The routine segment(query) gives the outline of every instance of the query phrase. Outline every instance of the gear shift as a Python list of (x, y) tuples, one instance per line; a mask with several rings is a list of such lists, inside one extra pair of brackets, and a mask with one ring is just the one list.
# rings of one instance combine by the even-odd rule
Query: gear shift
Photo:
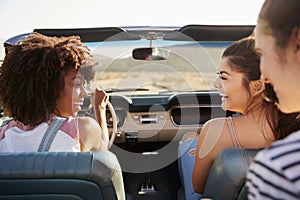
[(149, 156), (149, 165), (148, 176), (148, 180), (144, 183), (141, 184), (139, 189), (138, 194), (142, 195), (143, 194), (155, 193), (157, 188), (156, 189), (156, 185), (151, 182), (151, 171), (150, 173), (151, 167), (151, 156), (154, 155), (158, 155), (158, 152), (154, 151), (156, 152), (143, 152), (143, 155), (148, 156)]

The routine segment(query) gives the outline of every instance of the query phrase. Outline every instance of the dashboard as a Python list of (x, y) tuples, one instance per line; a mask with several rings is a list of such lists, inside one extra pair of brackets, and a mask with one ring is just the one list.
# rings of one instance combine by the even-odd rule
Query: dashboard
[[(113, 106), (117, 116), (117, 133), (115, 143), (130, 143), (153, 142), (167, 142), (173, 140), (179, 141), (186, 132), (194, 132), (198, 133), (205, 122), (212, 118), (226, 116), (226, 112), (222, 110), (219, 93), (215, 92), (194, 92), (192, 93), (183, 93), (171, 95), (134, 96), (130, 97), (121, 95), (110, 95), (110, 101)], [(112, 120), (111, 113), (107, 109), (107, 122), (110, 133), (112, 130)]]

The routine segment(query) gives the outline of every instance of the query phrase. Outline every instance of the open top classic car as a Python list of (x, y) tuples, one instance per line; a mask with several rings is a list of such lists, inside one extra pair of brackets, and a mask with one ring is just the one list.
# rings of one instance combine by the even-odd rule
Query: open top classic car
[[(253, 30), (254, 26), (238, 25), (200, 25), (194, 24), (181, 27), (154, 27), (150, 26), (89, 28), (73, 29), (38, 29), (32, 30), (49, 36), (62, 36), (79, 35), (82, 40), (93, 52), (95, 77), (86, 84), (86, 88), (91, 91), (97, 87), (104, 89), (109, 95), (110, 106), (106, 116), (110, 134), (113, 144), (110, 150), (116, 157), (116, 162), (120, 164), (121, 186), (113, 188), (118, 193), (126, 192), (127, 198), (138, 199), (184, 199), (180, 191), (182, 186), (178, 169), (178, 144), (183, 135), (189, 132), (193, 132), (199, 134), (202, 126), (207, 120), (231, 114), (221, 109), (221, 95), (214, 89), (213, 84), (217, 76), (216, 72), (219, 66), (223, 50), (234, 41), (250, 35)], [(13, 188), (25, 186), (18, 182), (15, 186), (13, 180), (2, 182), (17, 168), (5, 158), (0, 158), (0, 171), (8, 169), (6, 176), (0, 178), (0, 197), (3, 192), (2, 188), (7, 184)], [(85, 100), (83, 108), (78, 114), (82, 116), (94, 116), (89, 94)], [(7, 47), (15, 44), (30, 34), (30, 33), (15, 36), (5, 41), (4, 46)], [(47, 174), (46, 179), (54, 176), (51, 187), (58, 188), (64, 187), (65, 182), (60, 183), (53, 173)], [(90, 154), (85, 154), (85, 158), (74, 163), (90, 162)], [(20, 175), (26, 170), (35, 175), (35, 170), (22, 165), (23, 171)], [(105, 186), (99, 199), (112, 199), (112, 197), (105, 196)], [(22, 193), (9, 195), (10, 190), (4, 195), (8, 198), (16, 197)], [(37, 188), (42, 191), (40, 182), (30, 188)], [(33, 154), (30, 159), (37, 159), (41, 159), (38, 154)], [(69, 159), (68, 155), (60, 159), (65, 163)], [(124, 194), (118, 194), (116, 198), (124, 198)], [(83, 190), (85, 194), (89, 195), (89, 191), (77, 187)], [(24, 198), (30, 194), (23, 192)], [(72, 169), (71, 162), (68, 168)], [(22, 174), (25, 180), (27, 175)], [(92, 170), (99, 169), (94, 166)], [(5, 122), (5, 116), (1, 117)], [(43, 177), (37, 176), (38, 180)], [(220, 194), (220, 191), (213, 191)], [(13, 179), (18, 179), (13, 175)]]

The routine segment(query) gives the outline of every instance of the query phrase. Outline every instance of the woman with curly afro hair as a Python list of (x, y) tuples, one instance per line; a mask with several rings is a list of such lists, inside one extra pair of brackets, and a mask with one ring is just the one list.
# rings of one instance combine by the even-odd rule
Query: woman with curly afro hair
[(91, 54), (89, 49), (83, 44), (78, 36), (62, 37), (50, 37), (37, 33), (33, 33), (15, 45), (7, 47), (6, 51), (6, 55), (0, 68), (0, 105), (6, 115), (14, 119), (0, 129), (0, 152), (38, 151), (47, 134), (45, 134), (51, 123), (57, 118), (63, 119), (61, 124), (56, 132), (49, 147), (48, 151), (75, 151), (108, 150), (108, 133), (105, 116), (105, 109), (108, 99), (107, 94), (101, 90), (96, 90), (93, 104), (98, 105), (99, 109), (95, 109), (97, 121), (89, 117), (79, 117), (75, 114), (80, 111), (87, 93), (84, 87), (84, 83), (90, 79), (92, 74), (91, 59)]

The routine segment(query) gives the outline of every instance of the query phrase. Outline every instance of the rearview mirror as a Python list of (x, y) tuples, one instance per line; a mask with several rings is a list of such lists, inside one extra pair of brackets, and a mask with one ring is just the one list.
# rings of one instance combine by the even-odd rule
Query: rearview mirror
[(137, 60), (167, 60), (169, 56), (169, 49), (164, 48), (160, 48), (156, 47), (157, 48), (138, 48), (134, 49), (132, 53), (132, 57)]

